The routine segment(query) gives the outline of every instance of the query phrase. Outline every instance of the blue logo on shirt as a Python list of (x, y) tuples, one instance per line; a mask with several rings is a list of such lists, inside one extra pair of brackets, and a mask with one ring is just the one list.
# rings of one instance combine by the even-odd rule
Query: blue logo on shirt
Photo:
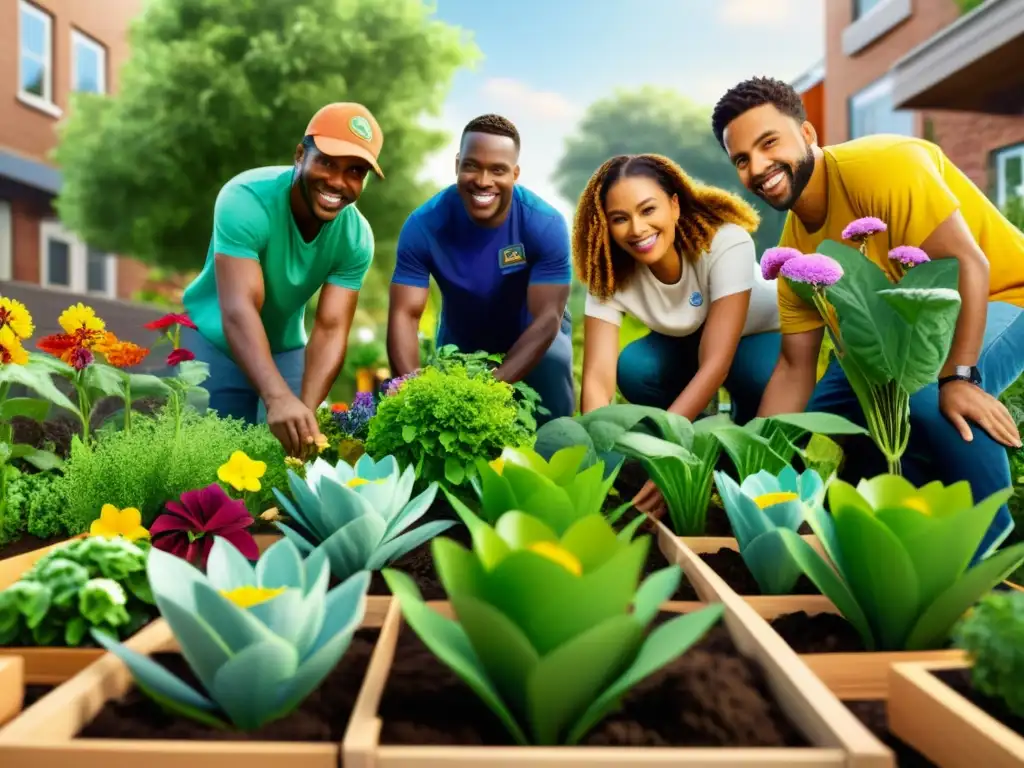
[(702, 295), (699, 291), (695, 291), (689, 296), (689, 301), (690, 305), (694, 307), (698, 307), (702, 305), (703, 301)]

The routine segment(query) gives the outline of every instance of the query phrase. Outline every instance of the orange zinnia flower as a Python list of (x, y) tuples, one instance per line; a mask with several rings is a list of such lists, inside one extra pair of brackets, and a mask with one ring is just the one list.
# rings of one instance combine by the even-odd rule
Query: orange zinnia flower
[(105, 338), (96, 347), (96, 351), (103, 354), (108, 364), (118, 368), (127, 368), (140, 364), (149, 353), (149, 349), (140, 346), (132, 342), (120, 340), (111, 332), (107, 332)]

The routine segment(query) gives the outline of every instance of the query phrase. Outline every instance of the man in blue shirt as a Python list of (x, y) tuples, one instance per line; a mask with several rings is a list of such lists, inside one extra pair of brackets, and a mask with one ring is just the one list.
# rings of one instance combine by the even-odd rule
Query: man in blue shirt
[(418, 334), (419, 322), (428, 300), (429, 279), (432, 275), (441, 290), (442, 305), (436, 345), (454, 344), (464, 352), (507, 353), (494, 376), (511, 384), (522, 379), (537, 391), (550, 414), (537, 419), (539, 423), (562, 416), (571, 416), (575, 409), (572, 369), (571, 323), (567, 310), (571, 276), (569, 235), (565, 220), (554, 208), (518, 184), (520, 139), (517, 129), (506, 118), (486, 114), (471, 121), (464, 129), (456, 166), (457, 180), (410, 214), (400, 234), (390, 293), (388, 350), (393, 376), (405, 375), (420, 367)]

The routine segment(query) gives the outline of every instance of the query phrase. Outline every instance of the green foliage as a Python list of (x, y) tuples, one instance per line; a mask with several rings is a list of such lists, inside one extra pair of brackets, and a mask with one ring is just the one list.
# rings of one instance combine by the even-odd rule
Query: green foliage
[(413, 579), (391, 568), (382, 572), (410, 627), (442, 662), (451, 668), (498, 717), (516, 742), (523, 745), (574, 745), (616, 707), (625, 693), (683, 653), (719, 621), (723, 610), (720, 604), (675, 617), (648, 633), (649, 626), (680, 583), (681, 569), (674, 564), (640, 581), (650, 544), (649, 535), (631, 540), (620, 538), (601, 515), (582, 516), (560, 536), (541, 521), (517, 510), (505, 513), (493, 528), (463, 509), (474, 541), (471, 551), (442, 536), (432, 542), (434, 563), (454, 610), (454, 621), (426, 606)]
[[(7, 514), (21, 521), (17, 534), (23, 530), (34, 536), (45, 539), (57, 536), (71, 534), (63, 527), (66, 521), (62, 488), (63, 478), (61, 474), (52, 471), (36, 473), (17, 473), (9, 479), (7, 487)], [(4, 535), (0, 532), (0, 544)]]
[(149, 542), (131, 542), (123, 538), (88, 537), (67, 543), (45, 555), (15, 584), (0, 592), (0, 646), (78, 646), (89, 643), (88, 632), (91, 628), (101, 629), (123, 638), (132, 634), (156, 616), (155, 604), (145, 573)]
[(135, 419), (131, 432), (110, 432), (90, 449), (75, 439), (65, 467), (63, 487), (65, 529), (72, 534), (85, 531), (98, 516), (103, 505), (109, 503), (120, 509), (132, 507), (139, 509), (146, 527), (161, 512), (166, 501), (177, 499), (182, 493), (217, 481), (217, 470), (238, 449), (253, 459), (266, 462), (267, 470), (261, 481), (261, 491), (245, 495), (247, 507), (255, 515), (274, 505), (272, 487), (286, 487), (287, 478), (283, 449), (265, 425), (251, 426), (239, 420), (221, 418), (212, 412), (202, 416), (191, 410), (183, 411), (180, 432), (175, 438), (175, 415), (172, 408), (164, 408), (153, 418)]
[(1024, 593), (1017, 591), (992, 593), (983, 597), (969, 614), (960, 622), (954, 633), (957, 646), (966, 651), (973, 664), (971, 672), (973, 685), (980, 693), (1002, 699), (1010, 710), (1020, 717), (1024, 717), (1024, 645), (1021, 641), (1024, 636)]
[[(418, 178), (424, 159), (447, 142), (445, 134), (419, 125), (422, 113), (437, 113), (455, 70), (475, 60), (477, 53), (462, 31), (434, 18), (430, 5), (412, 0), (151, 0), (131, 31), (132, 56), (120, 72), (120, 91), (113, 95), (76, 94), (56, 155), (65, 180), (58, 202), (61, 219), (83, 239), (107, 251), (132, 254), (148, 262), (183, 270), (201, 267), (209, 245), (214, 200), (221, 186), (236, 174), (257, 165), (290, 164), (309, 118), (326, 102), (360, 101), (374, 113), (386, 138), (381, 160), (388, 182), (370, 180), (359, 207), (371, 222), (382, 251), (396, 238), (406, 214), (434, 190)], [(376, 266), (389, 274), (390, 264)]]
[(830, 514), (819, 508), (807, 508), (807, 519), (828, 557), (819, 555), (809, 543), (790, 530), (778, 529), (787, 550), (802, 570), (859, 633), (867, 651), (929, 650), (943, 648), (960, 617), (976, 602), (1024, 561), (1024, 543), (985, 553), (977, 565), (969, 565), (998, 510), (1011, 494), (1009, 489), (997, 492), (975, 505), (969, 484), (965, 481), (946, 486), (934, 481), (918, 489), (899, 475), (887, 474), (861, 481), (856, 488), (840, 480), (833, 480), (828, 491)]
[(419, 375), (406, 381), (396, 394), (382, 399), (370, 424), (370, 431), (365, 448), (374, 457), (394, 456), (401, 466), (413, 466), (420, 482), (443, 481), (459, 487), (475, 473), (476, 459), (495, 459), (505, 447), (520, 447), (531, 443), (533, 435), (518, 422), (512, 386), (489, 377), (471, 377), (463, 366), (451, 366), (446, 373), (429, 366)]
[(956, 0), (957, 4), (962, 15), (966, 14), (983, 4), (987, 0)]

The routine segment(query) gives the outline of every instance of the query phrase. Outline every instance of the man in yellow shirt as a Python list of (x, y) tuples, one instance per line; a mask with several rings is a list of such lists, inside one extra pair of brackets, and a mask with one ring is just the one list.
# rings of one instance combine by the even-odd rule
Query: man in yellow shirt
[[(968, 480), (976, 500), (1012, 485), (1006, 447), (1021, 448), (1017, 426), (997, 397), (1024, 372), (1024, 234), (1012, 225), (972, 182), (933, 143), (906, 136), (872, 135), (830, 147), (820, 147), (799, 95), (787, 84), (770, 78), (753, 78), (734, 87), (719, 100), (712, 117), (713, 132), (728, 154), (744, 185), (777, 210), (789, 211), (780, 244), (811, 254), (823, 240), (842, 241), (842, 228), (859, 217), (878, 217), (889, 229), (868, 239), (867, 258), (889, 272), (888, 250), (901, 244), (922, 248), (932, 259), (955, 258), (959, 263), (961, 310), (948, 358), (936, 382), (911, 396), (911, 439), (904, 472), (912, 482)], [(783, 338), (780, 358), (763, 396), (759, 412), (763, 416), (808, 410), (838, 413), (863, 423), (862, 412), (836, 360), (816, 385), (816, 363), (823, 336), (823, 322), (816, 309), (802, 300), (780, 279), (778, 297)], [(1002, 540), (1014, 527), (1007, 508), (1001, 509), (979, 552)]]

